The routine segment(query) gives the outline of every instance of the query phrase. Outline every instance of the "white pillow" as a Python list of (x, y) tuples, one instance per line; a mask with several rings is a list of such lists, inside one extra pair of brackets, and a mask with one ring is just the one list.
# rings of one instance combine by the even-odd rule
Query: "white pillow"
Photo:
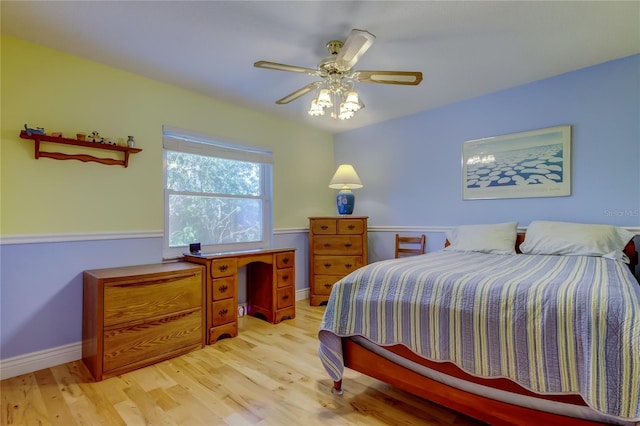
[(510, 222), (506, 223), (473, 225), (462, 225), (457, 227), (446, 235), (451, 244), (445, 249), (456, 251), (470, 251), (499, 254), (516, 254), (515, 247), (517, 232), (517, 222)]
[(529, 226), (525, 235), (525, 240), (520, 246), (521, 253), (528, 254), (573, 255), (581, 255), (605, 257), (622, 260), (628, 264), (629, 260), (623, 251), (627, 243), (634, 237), (633, 233), (621, 228), (610, 225), (588, 224), (547, 221), (533, 221)]

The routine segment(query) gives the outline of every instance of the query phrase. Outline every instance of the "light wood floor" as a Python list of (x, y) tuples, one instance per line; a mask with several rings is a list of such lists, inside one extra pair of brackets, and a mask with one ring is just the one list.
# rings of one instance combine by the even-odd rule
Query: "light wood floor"
[(318, 425), (476, 425), (480, 423), (355, 372), (347, 370), (344, 381), (345, 395), (335, 396), (330, 393), (331, 381), (319, 361), (317, 331), (325, 307), (310, 307), (307, 300), (296, 304), (296, 318), (274, 325), (252, 317), (241, 318), (239, 337), (224, 340), (200, 350), (126, 374), (96, 383), (80, 360), (1, 381), (2, 425)]

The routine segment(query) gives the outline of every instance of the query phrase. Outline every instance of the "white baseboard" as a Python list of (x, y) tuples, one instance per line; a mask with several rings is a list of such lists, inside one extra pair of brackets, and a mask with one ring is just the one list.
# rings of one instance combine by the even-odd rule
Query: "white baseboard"
[(310, 292), (309, 288), (305, 288), (307, 289), (297, 290), (296, 291), (295, 300), (297, 301), (307, 299), (309, 298), (309, 292)]
[(4, 360), (0, 360), (0, 380), (20, 375), (66, 363), (82, 359), (82, 343), (78, 342), (70, 344), (10, 358)]
[[(58, 347), (18, 356), (0, 361), (0, 380), (2, 380), (43, 369), (70, 362), (82, 359), (82, 342), (78, 342)], [(296, 290), (296, 301), (307, 299), (309, 298), (309, 289)]]

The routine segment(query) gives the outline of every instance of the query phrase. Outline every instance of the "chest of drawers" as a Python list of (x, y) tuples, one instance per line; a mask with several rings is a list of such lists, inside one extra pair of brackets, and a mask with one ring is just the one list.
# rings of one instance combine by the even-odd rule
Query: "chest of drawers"
[(343, 277), (362, 266), (367, 264), (368, 260), (367, 253), (367, 217), (353, 216), (346, 217), (311, 217), (309, 226), (310, 260), (310, 305), (315, 306), (327, 302), (333, 284)]
[(120, 374), (201, 348), (205, 343), (203, 306), (204, 284), (204, 268), (189, 262), (170, 263), (90, 270), (83, 273), (83, 332), (82, 353), (83, 361), (97, 381)]

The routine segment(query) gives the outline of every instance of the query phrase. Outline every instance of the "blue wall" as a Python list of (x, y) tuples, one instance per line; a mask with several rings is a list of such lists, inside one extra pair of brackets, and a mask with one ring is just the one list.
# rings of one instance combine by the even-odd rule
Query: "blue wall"
[[(1, 267), (0, 272), (0, 360), (80, 342), (82, 337), (82, 270), (159, 263), (162, 258), (162, 238), (151, 238), (134, 238), (107, 240), (17, 244), (7, 244), (0, 246)], [(274, 247), (296, 248), (296, 290), (307, 289), (308, 241), (307, 232), (280, 232), (274, 236)], [(239, 296), (240, 302), (246, 301), (246, 291), (240, 281)]]
[[(521, 227), (536, 219), (575, 221), (637, 227), (640, 221), (640, 54), (525, 85), (341, 134), (335, 138), (334, 153), (337, 163), (346, 162), (354, 165), (364, 185), (356, 194), (357, 201), (355, 214), (368, 215), (372, 226), (441, 226), (518, 220)], [(572, 194), (568, 197), (490, 200), (462, 200), (461, 155), (463, 141), (549, 127), (558, 125), (572, 125)], [(422, 85), (439, 84), (426, 78)]]

